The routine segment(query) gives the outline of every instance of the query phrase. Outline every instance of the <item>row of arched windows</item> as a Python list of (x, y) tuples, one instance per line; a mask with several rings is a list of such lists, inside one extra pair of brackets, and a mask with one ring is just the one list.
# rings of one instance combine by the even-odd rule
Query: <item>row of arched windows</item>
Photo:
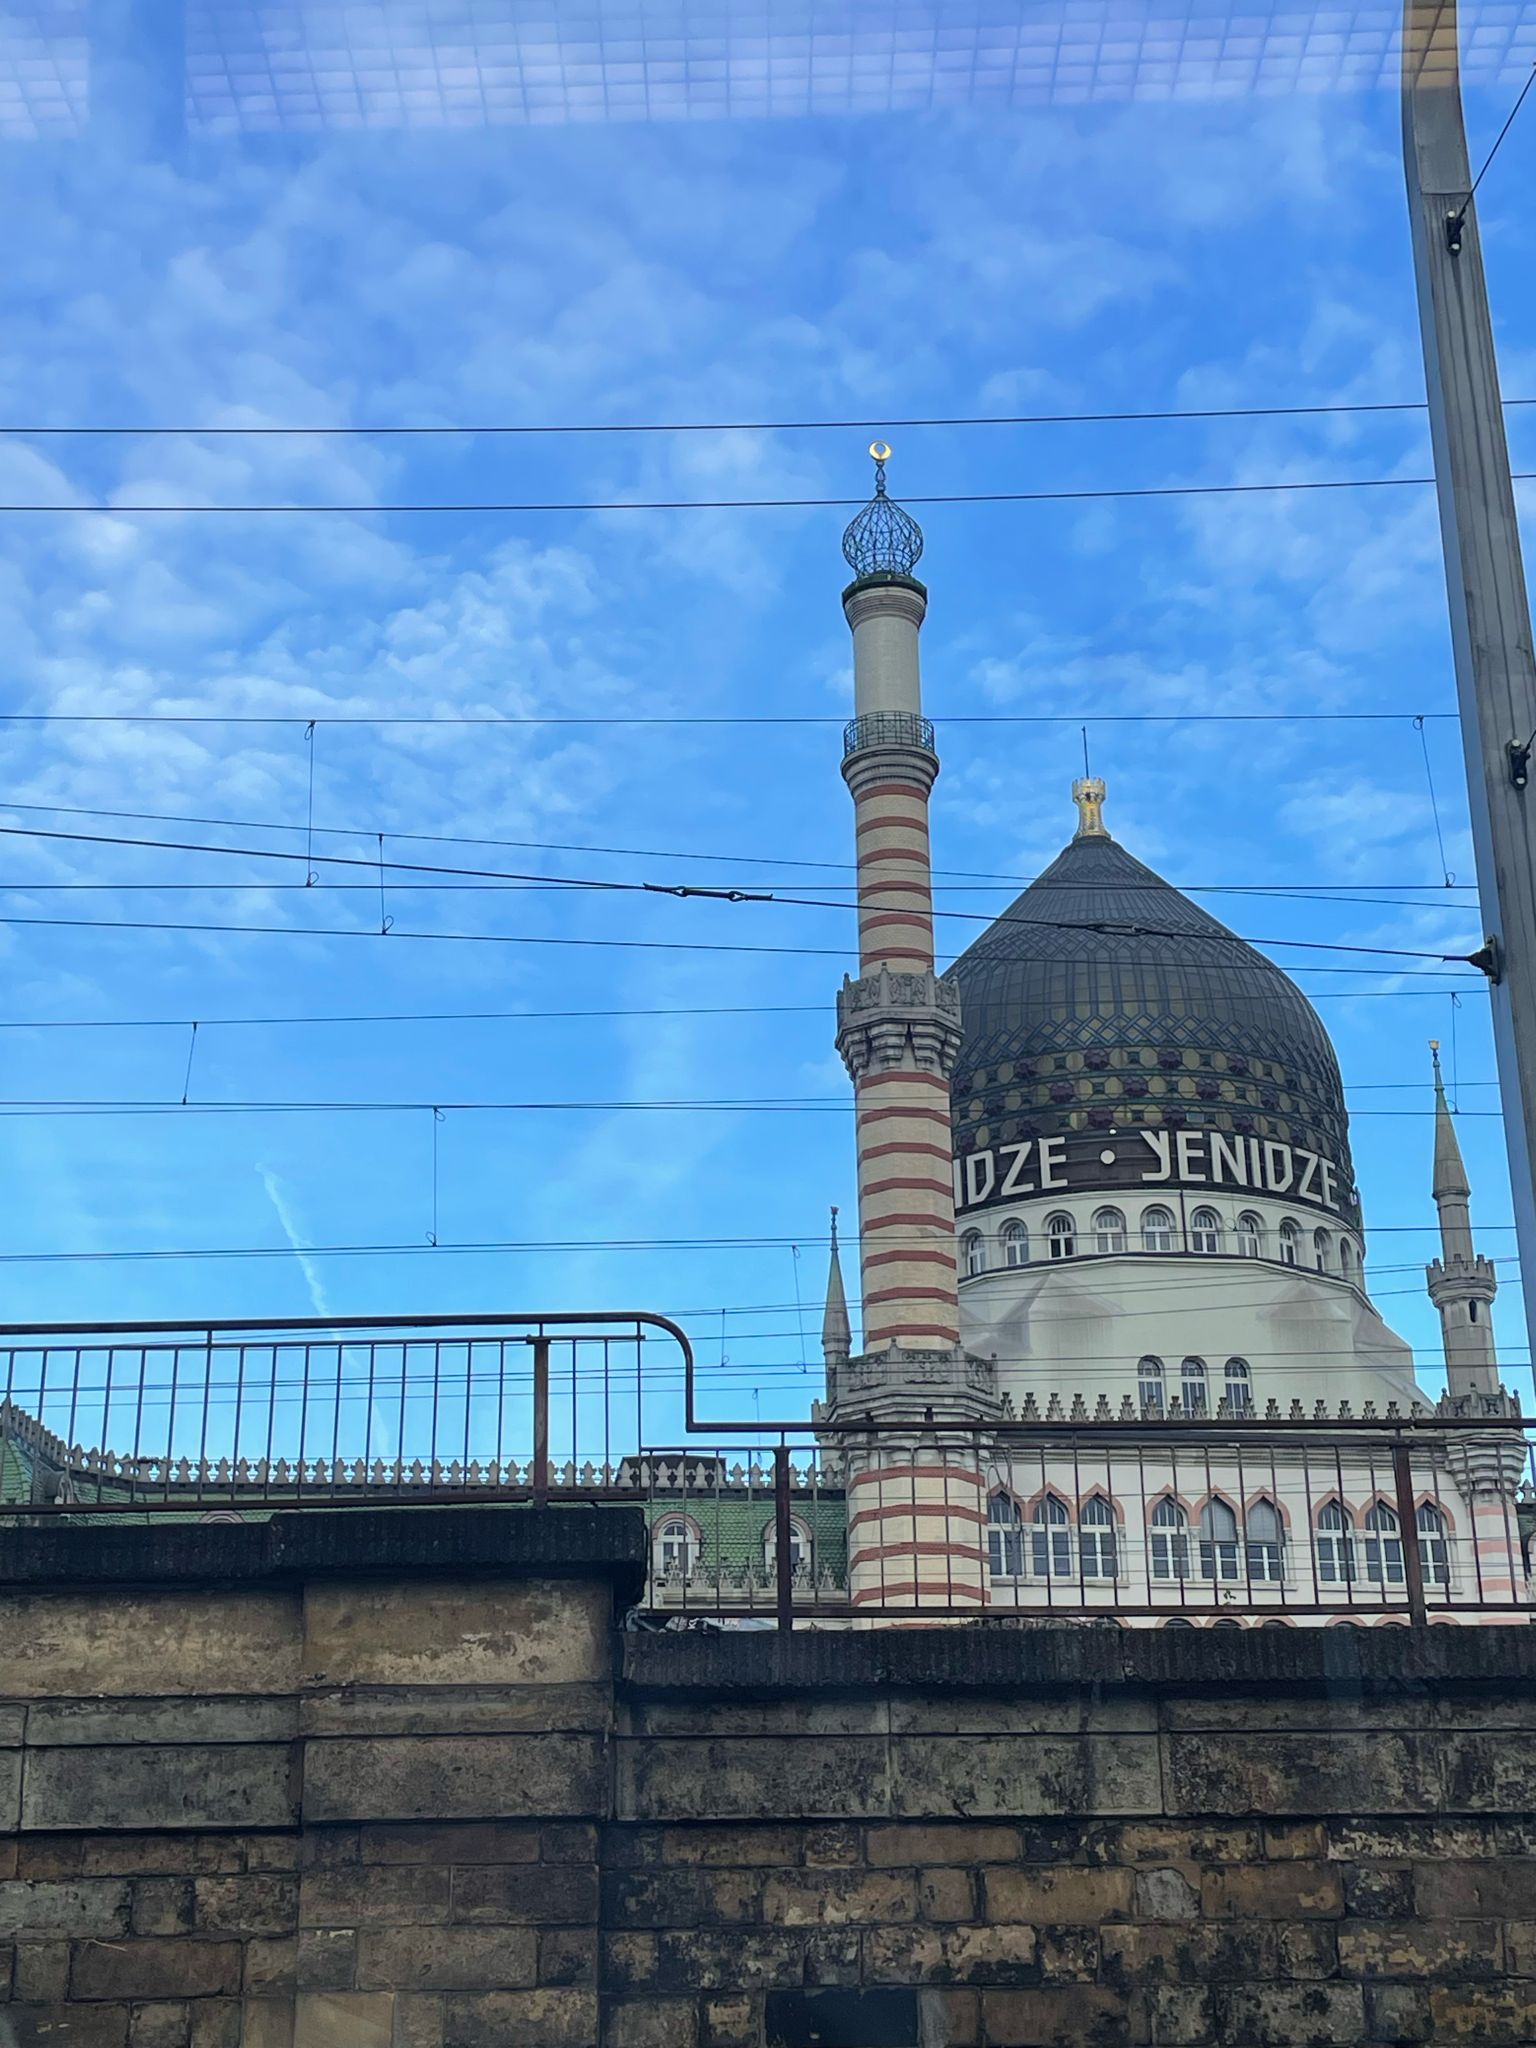
[[(656, 1524), (652, 1536), (653, 1568), (660, 1577), (671, 1580), (687, 1580), (693, 1576), (699, 1564), (702, 1547), (702, 1532), (692, 1515), (671, 1514)], [(789, 1561), (792, 1574), (799, 1577), (810, 1571), (814, 1561), (813, 1540), (809, 1528), (797, 1518), (792, 1518), (789, 1533)], [(763, 1565), (770, 1574), (775, 1570), (777, 1554), (775, 1523), (770, 1520), (763, 1525), (760, 1538)]]
[[(1086, 1237), (1080, 1234), (1076, 1218), (1066, 1210), (1053, 1213), (1044, 1220), (1044, 1255), (1053, 1262), (1084, 1254), (1109, 1255), (1127, 1252), (1130, 1242), (1126, 1216), (1118, 1207), (1105, 1206), (1094, 1212)], [(1356, 1255), (1351, 1241), (1320, 1227), (1311, 1233), (1311, 1263), (1320, 1272), (1337, 1272), (1348, 1278), (1356, 1277)], [(1155, 1203), (1140, 1212), (1139, 1249), (1151, 1253), (1171, 1253), (1178, 1247), (1179, 1225), (1171, 1208)], [(1206, 1205), (1193, 1210), (1188, 1222), (1188, 1248), (1196, 1253), (1221, 1255), (1226, 1249), (1224, 1222), (1216, 1210)], [(1239, 1214), (1233, 1232), (1233, 1248), (1238, 1256), (1257, 1258), (1269, 1257), (1268, 1232), (1262, 1218), (1253, 1211)], [(1005, 1222), (997, 1235), (1004, 1266), (1021, 1267), (1032, 1261), (1028, 1226), (1016, 1218)], [(1275, 1254), (1282, 1264), (1303, 1266), (1305, 1239), (1302, 1227), (1288, 1217), (1277, 1226)], [(968, 1277), (988, 1270), (987, 1239), (980, 1230), (969, 1230), (961, 1240), (961, 1271)]]
[[(1180, 1582), (1195, 1577), (1217, 1582), (1281, 1583), (1287, 1546), (1284, 1520), (1274, 1500), (1261, 1496), (1250, 1504), (1240, 1526), (1237, 1511), (1219, 1496), (1207, 1500), (1193, 1523), (1182, 1502), (1166, 1494), (1152, 1505), (1148, 1518), (1148, 1565), (1153, 1581)], [(989, 1567), (992, 1578), (1115, 1580), (1121, 1575), (1117, 1519), (1112, 1503), (1100, 1493), (1085, 1499), (1074, 1522), (1068, 1502), (1049, 1490), (1034, 1503), (1027, 1521), (1020, 1503), (1008, 1492), (993, 1493), (988, 1508)], [(1381, 1586), (1403, 1585), (1405, 1569), (1399, 1517), (1385, 1501), (1377, 1500), (1357, 1518), (1335, 1497), (1316, 1510), (1314, 1536), (1318, 1584), (1347, 1585), (1360, 1579)], [(1424, 1582), (1444, 1586), (1450, 1582), (1447, 1517), (1427, 1501), (1416, 1512)]]
[[(1204, 1359), (1187, 1355), (1182, 1362), (1175, 1391), (1185, 1415), (1205, 1415), (1211, 1411), (1211, 1377)], [(1168, 1377), (1162, 1359), (1146, 1354), (1138, 1361), (1138, 1397), (1143, 1413), (1154, 1415), (1165, 1414), (1169, 1397)], [(1218, 1399), (1224, 1399), (1230, 1415), (1249, 1415), (1253, 1413), (1251, 1374), (1247, 1361), (1238, 1356), (1227, 1359)]]

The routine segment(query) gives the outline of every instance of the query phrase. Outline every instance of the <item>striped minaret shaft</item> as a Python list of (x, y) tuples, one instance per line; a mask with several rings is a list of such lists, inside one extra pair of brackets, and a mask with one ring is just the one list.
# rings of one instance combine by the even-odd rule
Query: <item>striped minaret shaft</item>
[(845, 984), (839, 1004), (839, 1044), (855, 1087), (863, 1328), (866, 1353), (891, 1346), (949, 1351), (959, 1338), (949, 1077), (959, 1038), (957, 1009), (935, 981), (928, 800), (938, 769), (931, 728), (921, 712), (918, 639), (927, 604), (923, 587), (911, 578), (889, 574), (858, 579), (844, 594), (844, 609), (853, 636), (856, 714), (847, 729), (843, 773), (855, 805), (860, 974)]
[(927, 594), (911, 573), (923, 545), (916, 523), (885, 495), (883, 445), (875, 444), (876, 495), (844, 536), (844, 551), (857, 575), (842, 597), (853, 640), (856, 713), (846, 729), (843, 773), (855, 806), (860, 972), (840, 992), (838, 1043), (855, 1088), (863, 1337), (862, 1355), (829, 1365), (828, 1418), (860, 1426), (841, 1440), (847, 1461), (850, 1602), (865, 1621), (972, 1613), (987, 1603), (986, 1504), (979, 1426), (997, 1411), (993, 1368), (965, 1356), (959, 1341), (950, 1077), (960, 1045), (959, 997), (935, 972), (928, 805), (938, 768), (931, 727), (922, 712), (918, 647)]

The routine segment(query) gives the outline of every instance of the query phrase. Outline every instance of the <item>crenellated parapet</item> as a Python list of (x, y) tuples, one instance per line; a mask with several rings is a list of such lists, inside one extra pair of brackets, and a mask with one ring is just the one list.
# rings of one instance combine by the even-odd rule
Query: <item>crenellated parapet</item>
[(855, 979), (846, 976), (837, 1000), (837, 1047), (854, 1084), (873, 1073), (907, 1069), (948, 1079), (959, 1055), (962, 1038), (958, 991), (933, 972), (893, 972), (883, 965), (872, 974)]

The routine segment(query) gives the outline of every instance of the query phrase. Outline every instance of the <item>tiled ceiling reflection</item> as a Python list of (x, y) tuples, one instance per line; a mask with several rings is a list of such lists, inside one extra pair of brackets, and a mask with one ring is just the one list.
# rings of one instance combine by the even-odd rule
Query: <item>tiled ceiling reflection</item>
[(88, 0), (12, 0), (12, 5), (0, 4), (0, 140), (28, 140), (73, 136), (83, 131), (88, 111)]
[[(187, 71), (190, 122), (202, 132), (783, 117), (1087, 101), (1396, 88), (1400, 13), (1396, 5), (1242, 11), (1229, 0), (1033, 0), (931, 0), (925, 5), (852, 0), (766, 6), (694, 0), (343, 0), (189, 0)], [(1536, 3), (1489, 3), (1462, 13), (1468, 82), (1517, 81), (1536, 59)]]

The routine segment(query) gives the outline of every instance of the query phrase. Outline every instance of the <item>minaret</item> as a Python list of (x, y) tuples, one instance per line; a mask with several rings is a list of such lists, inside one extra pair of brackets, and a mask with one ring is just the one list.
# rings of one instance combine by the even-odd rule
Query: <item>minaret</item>
[(987, 1600), (985, 1483), (976, 1426), (998, 1413), (994, 1368), (960, 1351), (949, 1080), (961, 1042), (958, 995), (935, 971), (927, 801), (938, 771), (932, 727), (922, 713), (918, 645), (928, 594), (912, 573), (924, 547), (920, 528), (886, 493), (887, 445), (876, 442), (875, 496), (844, 533), (843, 551), (855, 574), (842, 599), (853, 638), (855, 714), (845, 729), (842, 771), (855, 805), (860, 972), (839, 992), (837, 1043), (855, 1088), (864, 1355), (829, 1362), (825, 1421), (870, 1423), (871, 1434), (842, 1437), (848, 1472), (850, 1591), (853, 1607), (980, 1606)]
[(822, 1329), (822, 1349), (829, 1378), (836, 1368), (846, 1365), (851, 1355), (852, 1344), (850, 1323), (841, 1266), (837, 1225), (838, 1208), (834, 1205), (831, 1210), (830, 1254), (828, 1279)]
[(927, 608), (927, 591), (911, 574), (924, 545), (918, 524), (887, 497), (884, 443), (875, 443), (875, 497), (844, 534), (843, 552), (857, 574), (842, 596), (853, 639), (856, 714), (845, 729), (842, 771), (855, 805), (860, 975), (845, 981), (838, 1000), (838, 1046), (855, 1086), (858, 1139), (860, 1258), (866, 1349), (953, 1350), (959, 1335), (949, 1078), (960, 1043), (958, 997), (935, 976), (927, 799), (938, 772), (932, 725), (922, 716), (918, 638)]
[[(1493, 1264), (1474, 1250), (1469, 1211), (1469, 1182), (1444, 1088), (1437, 1041), (1431, 1041), (1435, 1095), (1435, 1139), (1432, 1191), (1439, 1215), (1442, 1255), (1427, 1267), (1428, 1291), (1442, 1321), (1447, 1387), (1439, 1412), (1451, 1417), (1515, 1418), (1519, 1405), (1499, 1384), (1490, 1309), (1497, 1285)], [(1454, 1547), (1458, 1574), (1487, 1601), (1515, 1600), (1524, 1577), (1515, 1498), (1526, 1471), (1526, 1447), (1518, 1429), (1494, 1433), (1448, 1432), (1443, 1446), (1446, 1469), (1457, 1484), (1470, 1517), (1470, 1542), (1464, 1534)]]
[(1432, 1194), (1438, 1210), (1442, 1255), (1427, 1267), (1428, 1292), (1441, 1317), (1449, 1396), (1453, 1399), (1466, 1395), (1496, 1394), (1500, 1392), (1490, 1308), (1498, 1285), (1492, 1263), (1475, 1252), (1469, 1214), (1470, 1187), (1453, 1119), (1445, 1095), (1437, 1041), (1431, 1041), (1435, 1097), (1435, 1134)]

